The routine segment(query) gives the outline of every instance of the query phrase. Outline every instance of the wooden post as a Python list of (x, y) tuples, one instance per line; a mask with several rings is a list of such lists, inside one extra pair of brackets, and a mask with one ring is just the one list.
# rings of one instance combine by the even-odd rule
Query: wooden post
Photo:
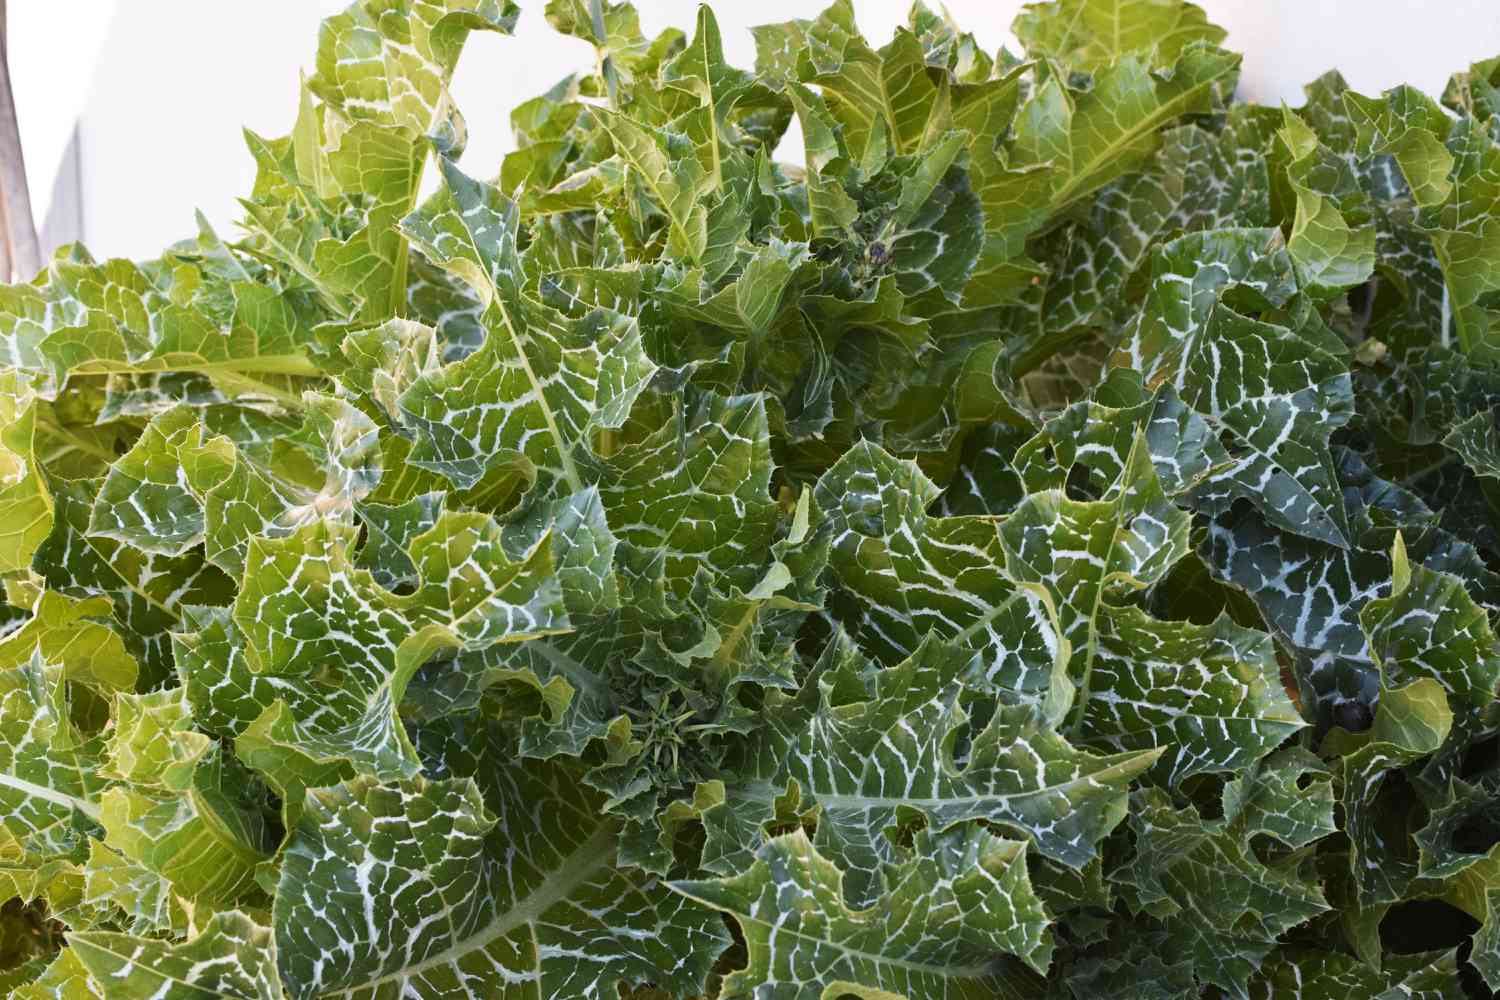
[(0, 197), (4, 204), (5, 231), (9, 238), (10, 267), (19, 279), (29, 281), (44, 265), (32, 212), (8, 63), (6, 0), (0, 0)]
[(0, 192), (0, 284), (11, 283), (15, 278), (13, 266), (3, 192)]

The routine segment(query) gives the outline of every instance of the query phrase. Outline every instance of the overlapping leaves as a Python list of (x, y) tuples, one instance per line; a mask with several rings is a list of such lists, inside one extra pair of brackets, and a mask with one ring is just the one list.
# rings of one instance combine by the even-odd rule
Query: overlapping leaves
[(550, 0), (545, 19), (594, 50), (594, 64), (512, 110), (516, 150), (496, 166), (459, 165), (467, 133), (449, 87), (466, 36), (514, 29), (518, 10), (503, 0), (361, 0), (326, 21), (287, 136), (246, 135), (257, 173), (234, 239), (206, 226), (153, 262), (99, 261), (69, 246), (31, 283), (0, 289), (0, 791), (1, 983), (19, 998), (648, 996), (1146, 997), (1433, 996), (1500, 984), (1500, 778), (1494, 759), (1500, 594), (1500, 369), (1495, 366), (1497, 66), (1475, 63), (1435, 102), (1408, 88), (1364, 98), (1328, 74), (1295, 110), (1232, 102), (1239, 59), (1199, 8), (1179, 0), (1059, 0), (1027, 6), (1013, 28), (1025, 57), (993, 51), (920, 1), (887, 45), (862, 38), (851, 2), (755, 31), (756, 66), (731, 66), (714, 12), (650, 38), (629, 3)]

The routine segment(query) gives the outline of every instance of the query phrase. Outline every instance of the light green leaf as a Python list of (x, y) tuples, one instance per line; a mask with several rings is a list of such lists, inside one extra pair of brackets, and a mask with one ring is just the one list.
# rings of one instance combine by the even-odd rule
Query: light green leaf
[(1044, 586), (1052, 595), (1065, 637), (1076, 652), (1070, 671), (1080, 688), (1071, 734), (1090, 744), (1115, 750), (1165, 749), (1161, 772), (1173, 782), (1203, 771), (1238, 771), (1269, 751), (1304, 724), (1281, 691), (1274, 651), (1267, 635), (1239, 627), (1222, 617), (1209, 626), (1159, 621), (1123, 602), (1135, 591), (1159, 582), (1187, 552), (1189, 518), (1166, 498), (1151, 463), (1145, 436), (1139, 433), (1102, 501), (1073, 501), (1057, 490), (1030, 495), (1001, 526), (1010, 576)]
[(296, 394), (282, 387), (288, 378), (316, 376), (322, 372), (305, 351), (310, 336), (292, 307), (271, 288), (242, 279), (225, 281), (230, 301), (220, 315), (173, 299), (158, 288), (138, 265), (117, 258), (98, 265), (87, 259), (56, 260), (51, 267), (48, 296), (62, 301), (38, 349), (50, 371), (59, 379), (64, 375), (200, 372), (222, 390), (279, 402), (295, 402)]
[(204, 537), (203, 510), (192, 493), (179, 459), (178, 449), (198, 426), (198, 414), (185, 407), (172, 409), (153, 419), (131, 450), (113, 464), (94, 505), (87, 533), (113, 539), (150, 553), (176, 556), (201, 543)]
[(28, 567), (35, 552), (51, 530), (54, 516), (52, 499), (47, 489), (35, 456), (38, 402), (29, 401), (18, 376), (12, 371), (0, 373), (0, 449), (0, 526), (0, 573), (14, 573)]
[(1368, 602), (1360, 612), (1360, 621), (1368, 637), (1371, 655), (1387, 687), (1401, 687), (1418, 678), (1431, 678), (1447, 693), (1450, 708), (1460, 715), (1484, 711), (1493, 701), (1500, 678), (1500, 644), (1491, 628), (1487, 611), (1474, 602), (1459, 577), (1410, 563), (1403, 539), (1398, 532), (1392, 554), (1393, 577), (1389, 595)]
[(1101, 498), (1115, 495), (1130, 473), (1130, 462), (1140, 460), (1135, 453), (1138, 437), (1166, 497), (1180, 501), (1211, 474), (1228, 465), (1229, 457), (1203, 417), (1182, 402), (1170, 387), (1161, 387), (1153, 393), (1147, 391), (1138, 372), (1114, 367), (1087, 400), (1069, 406), (1046, 423), (1038, 433), (1015, 450), (1011, 458), (1022, 489), (1029, 492), (1064, 489), (1072, 476), (1082, 474), (1090, 494)]
[(682, 995), (696, 993), (727, 937), (713, 915), (669, 894), (655, 880), (614, 867), (614, 825), (600, 815), (596, 803), (566, 771), (534, 763), (507, 762), (486, 756), (482, 731), (477, 744), (445, 753), (449, 773), (468, 774), (473, 759), (474, 777), (379, 786), (366, 779), (311, 793), (286, 857), (276, 899), (277, 959), (292, 998), (374, 994), (389, 990), (420, 996), (439, 994), (475, 998), (499, 995), (518, 986), (547, 995), (583, 996), (645, 981)]
[[(1295, 757), (1284, 757), (1252, 779), (1226, 791), (1224, 819), (1205, 821), (1194, 807), (1178, 808), (1161, 789), (1143, 789), (1132, 803), (1132, 823), (1136, 844), (1134, 857), (1118, 878), (1134, 898), (1133, 907), (1158, 919), (1170, 937), (1191, 959), (1200, 985), (1212, 984), (1235, 996), (1244, 996), (1249, 978), (1275, 946), (1280, 934), (1329, 909), (1317, 885), (1301, 879), (1293, 866), (1263, 863), (1251, 844), (1256, 836), (1300, 838), (1333, 827), (1332, 796), (1324, 793), (1314, 806), (1303, 804), (1295, 779), (1308, 765)], [(1286, 817), (1298, 811), (1313, 818), (1312, 830), (1304, 822), (1287, 824)], [(1228, 808), (1248, 799), (1252, 807)]]
[(202, 997), (221, 997), (230, 1000), (282, 1000), (285, 996), (275, 970), (276, 953), (271, 931), (240, 911), (214, 913), (197, 935), (182, 942), (103, 932), (76, 933), (70, 936), (71, 952), (96, 982), (109, 983), (108, 997), (126, 1000), (195, 1000)]
[[(993, 171), (989, 177), (998, 190), (985, 194), (986, 183), (976, 184), (987, 206), (993, 202), (1017, 204), (1023, 211), (1013, 219), (1023, 232), (1035, 232), (1048, 218), (1058, 215), (1112, 181), (1139, 167), (1158, 146), (1160, 130), (1181, 116), (1211, 110), (1217, 91), (1230, 83), (1238, 71), (1238, 57), (1207, 45), (1189, 45), (1183, 49), (1168, 73), (1156, 74), (1142, 54), (1128, 54), (1094, 74), (1092, 85), (1087, 91), (1071, 92), (1057, 76), (1049, 75), (1020, 109), (1009, 146), (1009, 169)], [(1029, 174), (1026, 168), (1050, 167), (1038, 175)]]
[(72, 949), (64, 948), (36, 981), (20, 987), (12, 993), (13, 1000), (105, 1000), (104, 995), (90, 977), (87, 969)]
[(561, 480), (572, 493), (584, 487), (577, 464), (590, 447), (589, 434), (596, 428), (618, 428), (656, 369), (643, 352), (634, 321), (614, 311), (595, 310), (578, 319), (568, 318), (527, 295), (516, 244), (519, 210), (492, 187), (468, 178), (444, 160), (445, 190), (403, 224), (418, 246), (473, 287), (487, 307), (482, 320), (488, 332), (483, 348), (463, 360), (418, 378), (400, 397), (402, 419), (415, 427), (419, 442), (409, 461), (442, 474), (463, 488), (474, 485), (494, 463), (527, 463)]
[(1338, 294), (1369, 279), (1375, 265), (1377, 233), (1370, 221), (1368, 199), (1348, 162), (1320, 143), (1314, 131), (1290, 110), (1284, 110), (1284, 124), (1277, 136), (1290, 154), (1286, 176), (1296, 196), (1296, 214), (1286, 246), (1297, 268), (1298, 284), (1312, 294), (1325, 297)]
[(1121, 56), (1135, 52), (1149, 53), (1157, 65), (1168, 65), (1175, 61), (1184, 48), (1198, 41), (1216, 44), (1224, 40), (1225, 30), (1209, 22), (1200, 6), (1180, 0), (1057, 0), (1026, 5), (1011, 27), (1030, 57), (1053, 59), (1078, 70), (1090, 71), (1116, 62)]
[(1466, 352), (1493, 360), (1499, 348), (1489, 301), (1500, 288), (1500, 271), (1495, 264), (1500, 246), (1500, 146), (1484, 124), (1470, 116), (1453, 120), (1435, 101), (1404, 85), (1374, 99), (1347, 92), (1344, 102), (1357, 129), (1359, 154), (1364, 157), (1393, 156), (1418, 208), (1415, 227), (1429, 238), (1442, 272), (1446, 296), (1440, 324), (1441, 342), (1446, 345), (1454, 341)]
[(1444, 146), (1450, 119), (1437, 103), (1410, 86), (1400, 86), (1389, 91), (1380, 98), (1372, 98), (1349, 92), (1344, 94), (1343, 102), (1349, 120), (1356, 130), (1359, 156), (1366, 157), (1387, 155), (1394, 158), (1406, 180), (1415, 201), (1422, 206), (1438, 204), (1448, 197), (1452, 187), (1449, 177), (1454, 157)]
[(1076, 737), (1083, 743), (1102, 749), (1124, 751), (1163, 748), (1161, 769), (1174, 782), (1205, 771), (1240, 771), (1306, 725), (1282, 688), (1274, 646), (1267, 634), (1240, 627), (1222, 615), (1209, 625), (1156, 621), (1135, 608), (1101, 608), (1096, 657)]
[[(417, 764), (397, 711), (413, 672), (442, 649), (482, 649), (496, 642), (513, 642), (567, 630), (568, 625), (546, 535), (517, 559), (507, 553), (497, 524), (485, 514), (448, 512), (411, 543), (410, 556), (421, 581), (413, 592), (399, 596), (377, 585), (369, 572), (353, 566), (354, 528), (326, 520), (313, 522), (284, 539), (251, 541), (244, 583), (236, 602), (232, 621), (245, 638), (247, 663), (256, 674), (324, 678), (349, 694), (336, 704), (308, 705), (304, 716), (281, 700), (265, 709), (252, 728), (241, 735), (241, 753), (274, 754), (285, 752), (309, 759), (292, 770), (318, 774), (312, 763), (344, 758), (368, 773), (401, 777), (416, 774)], [(241, 687), (230, 678), (229, 693)]]
[(706, 141), (712, 156), (712, 173), (716, 187), (723, 178), (722, 158), (724, 144), (733, 138), (732, 126), (728, 119), (738, 101), (745, 96), (754, 83), (752, 75), (725, 62), (722, 39), (716, 17), (710, 7), (702, 5), (698, 10), (695, 34), (684, 49), (661, 69), (663, 82), (680, 87), (695, 94), (710, 111), (709, 122), (711, 134)]
[(1422, 677), (1400, 688), (1385, 690), (1382, 695), (1367, 742), (1345, 755), (1340, 762), (1342, 781), (1341, 801), (1345, 815), (1345, 830), (1350, 842), (1349, 865), (1361, 904), (1367, 906), (1399, 901), (1417, 873), (1416, 859), (1408, 859), (1404, 836), (1389, 827), (1390, 818), (1376, 801), (1385, 782), (1399, 769), (1437, 750), (1448, 736), (1454, 719), (1440, 683), (1431, 677)]
[(891, 870), (878, 903), (865, 910), (850, 910), (844, 902), (841, 871), (799, 831), (769, 840), (747, 871), (729, 878), (671, 883), (674, 892), (734, 916), (748, 947), (748, 965), (729, 974), (724, 984), (725, 995), (750, 995), (766, 1000), (803, 996), (810, 988), (820, 994), (936, 1000), (943, 997), (977, 998), (1004, 995), (996, 957), (1004, 952), (1019, 957), (1036, 970), (1046, 969), (1053, 947), (1045, 909), (1030, 887), (1023, 844), (1000, 839), (973, 825), (962, 825), (947, 833), (918, 832), (915, 858)]
[(685, 593), (693, 575), (701, 565), (748, 589), (754, 587), (779, 514), (770, 493), (771, 461), (768, 420), (763, 395), (727, 397), (690, 393), (670, 422), (637, 444), (623, 450), (603, 464), (599, 497), (614, 521), (615, 534), (639, 548), (661, 553), (670, 587), (679, 595)]
[(1127, 283), (1148, 262), (1155, 242), (1176, 232), (1235, 226), (1264, 225), (1270, 221), (1269, 184), (1264, 158), (1255, 154), (1253, 119), (1244, 115), (1246, 128), (1227, 128), (1216, 137), (1196, 126), (1184, 125), (1163, 132), (1160, 149), (1140, 171), (1121, 178), (1101, 190), (1085, 222), (1076, 228), (1069, 242), (1067, 256), (1048, 282), (1040, 319), (1047, 333), (1016, 363), (1025, 372), (1039, 358), (1095, 326), (1106, 325), (1121, 312)]
[(408, 550), (413, 540), (433, 526), (444, 511), (446, 494), (441, 491), (419, 495), (401, 504), (364, 503), (355, 508), (367, 534), (358, 556), (358, 564), (371, 572), (375, 581), (388, 590), (395, 590), (403, 586), (416, 586), (419, 577)]
[(33, 569), (52, 591), (73, 598), (107, 598), (117, 630), (129, 653), (139, 659), (139, 674), (151, 686), (173, 673), (169, 634), (186, 604), (224, 602), (231, 598), (235, 584), (216, 568), (204, 562), (200, 549), (173, 557), (149, 554), (107, 538), (86, 535), (93, 503), (100, 488), (99, 480), (53, 480), (50, 485), (56, 507), (53, 529), (33, 559)]
[(814, 20), (799, 20), (753, 28), (758, 51), (757, 68), (761, 75), (779, 83), (790, 81), (818, 85), (855, 161), (867, 159), (875, 146), (888, 147), (895, 154), (918, 152), (949, 128), (947, 88), (934, 83), (926, 71), (923, 47), (914, 33), (899, 27), (892, 42), (876, 52), (859, 33), (850, 0), (838, 0)]
[(1444, 445), (1457, 453), (1477, 475), (1500, 480), (1500, 427), (1493, 413), (1480, 412), (1453, 427), (1443, 441)]
[[(520, 10), (509, 0), (439, 0), (397, 10), (371, 0), (361, 0), (322, 22), (315, 73), (305, 85), (323, 103), (313, 108), (304, 107), (290, 140), (282, 140), (292, 161), (281, 170), (290, 182), (287, 192), (245, 203), (254, 229), (263, 234), (271, 250), (316, 289), (339, 312), (345, 312), (344, 297), (352, 296), (361, 319), (381, 320), (401, 311), (407, 302), (408, 248), (398, 223), (415, 206), (430, 141), (443, 153), (458, 154), (466, 140), (466, 128), (448, 89), (454, 67), (468, 35), (475, 29), (510, 34)], [(288, 211), (305, 215), (302, 201), (332, 189), (356, 205), (356, 222), (292, 234), (278, 218)], [(252, 150), (267, 143), (251, 135)], [(328, 209), (315, 205), (314, 216)]]
[(211, 562), (237, 577), (243, 570), (244, 551), (250, 536), (264, 532), (283, 534), (311, 518), (323, 516), (352, 520), (353, 506), (373, 489), (383, 472), (376, 428), (369, 418), (345, 400), (313, 393), (305, 395), (302, 427), (267, 451), (254, 438), (259, 415), (224, 407), (199, 413), (183, 406), (156, 417), (132, 449), (112, 466), (94, 504), (88, 534), (116, 540), (150, 554), (177, 556), (202, 543)]
[(858, 673), (848, 667), (821, 677), (822, 705), (787, 760), (786, 772), (820, 808), (815, 842), (818, 852), (844, 871), (844, 890), (855, 905), (867, 906), (878, 898), (882, 864), (895, 864), (906, 856), (897, 831), (916, 816), (937, 832), (976, 818), (1025, 836), (1043, 856), (1079, 869), (1097, 856), (1097, 845), (1123, 818), (1129, 782), (1153, 765), (1159, 750), (1102, 757), (1075, 750), (1029, 706), (999, 708), (984, 726), (970, 731), (963, 761), (954, 760), (954, 741), (971, 720), (962, 703), (963, 679), (971, 667), (971, 654), (964, 648), (928, 639), (907, 661), (881, 670), (868, 664)]
[(664, 128), (652, 128), (613, 111), (595, 108), (602, 129), (608, 134), (620, 156), (630, 165), (658, 203), (669, 220), (668, 248), (675, 255), (696, 263), (702, 259), (710, 243), (708, 199), (719, 187), (717, 144), (711, 135), (703, 137), (712, 151), (705, 165), (696, 140), (700, 137)]
[(88, 861), (84, 867), (84, 904), (124, 915), (123, 926), (128, 933), (149, 936), (156, 934), (182, 935), (187, 929), (188, 919), (183, 901), (173, 892), (171, 883), (146, 867), (97, 841), (90, 842)]
[(230, 905), (251, 885), (255, 867), (268, 856), (270, 844), (266, 821), (248, 786), (248, 775), (231, 759), (224, 758), (210, 737), (192, 730), (193, 718), (179, 688), (142, 695), (117, 695), (115, 710), (116, 723), (100, 773), (122, 782), (104, 792), (100, 820), (106, 831), (105, 844), (172, 883), (175, 891), (186, 898), (217, 906)]
[(1005, 571), (1005, 554), (995, 519), (979, 516), (936, 518), (925, 513), (940, 491), (912, 462), (901, 461), (868, 442), (850, 449), (819, 481), (814, 495), (834, 534), (829, 563), (840, 585), (830, 599), (830, 611), (877, 660), (892, 666), (914, 653), (928, 633), (960, 644), (977, 656), (976, 676), (1020, 700), (1054, 703), (1060, 665), (1067, 662), (1070, 646), (1060, 634), (1053, 600), (1043, 588), (1016, 583)]
[[(257, 534), (282, 532), (293, 525), (277, 524), (280, 519), (317, 495), (307, 485), (279, 476), (248, 458), (226, 434), (207, 436), (189, 431), (176, 455), (195, 501), (201, 504), (204, 527), (204, 556), (209, 562), (237, 579), (243, 575), (249, 540)], [(343, 504), (332, 503), (334, 510), (347, 510)], [(324, 503), (342, 498), (327, 496)]]
[(433, 328), (424, 324), (402, 319), (394, 319), (374, 327), (352, 333), (343, 341), (342, 350), (350, 364), (342, 374), (343, 379), (378, 405), (389, 419), (400, 420), (399, 398), (421, 376), (440, 369), (442, 344)]
[(30, 663), (35, 655), (45, 662), (59, 666), (65, 679), (86, 684), (103, 694), (133, 689), (138, 675), (138, 666), (117, 631), (99, 621), (111, 617), (112, 606), (107, 598), (74, 599), (46, 590), (32, 609), (32, 617), (0, 641), (0, 669), (18, 669)]
[(107, 781), (98, 773), (102, 748), (100, 739), (75, 733), (63, 695), (61, 673), (38, 653), (0, 672), (0, 804), (4, 804), (0, 827), (6, 840), (23, 852), (43, 857), (81, 854), (83, 832), (95, 828), (102, 814), (99, 800)]
[(1205, 419), (1229, 450), (1232, 463), (1201, 486), (1195, 496), (1211, 513), (1227, 509), (1237, 497), (1252, 500), (1277, 527), (1346, 547), (1349, 543), (1347, 521), (1328, 448), (1329, 435), (1353, 415), (1352, 390), (1344, 345), (1316, 316), (1287, 325), (1248, 318), (1236, 308), (1271, 311), (1288, 305), (1296, 293), (1293, 262), (1277, 230), (1226, 230), (1187, 235), (1157, 248), (1146, 306), (1113, 363), (1140, 369), (1149, 385), (1168, 384)]
[(642, 34), (636, 9), (632, 3), (609, 0), (548, 0), (545, 9), (546, 19), (558, 31), (587, 41), (595, 47), (600, 81), (604, 92), (613, 102), (622, 98), (621, 88), (631, 83), (637, 73), (648, 71), (654, 52), (663, 47), (662, 42), (681, 41), (681, 31), (668, 28), (653, 46)]

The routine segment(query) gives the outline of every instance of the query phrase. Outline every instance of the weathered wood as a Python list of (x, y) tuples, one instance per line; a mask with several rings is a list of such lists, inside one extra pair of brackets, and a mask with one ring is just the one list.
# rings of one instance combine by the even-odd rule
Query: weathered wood
[(0, 283), (8, 283), (14, 280), (9, 234), (7, 224), (3, 192), (0, 192)]
[(32, 210), (12, 87), (8, 66), (7, 22), (5, 0), (0, 0), (0, 196), (4, 203), (5, 230), (9, 237), (9, 249), (14, 272), (21, 280), (29, 280), (41, 267), (43, 262)]

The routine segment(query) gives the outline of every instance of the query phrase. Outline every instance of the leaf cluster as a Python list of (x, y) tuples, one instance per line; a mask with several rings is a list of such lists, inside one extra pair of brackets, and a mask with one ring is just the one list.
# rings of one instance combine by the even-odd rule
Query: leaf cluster
[(549, 0), (548, 21), (595, 50), (593, 64), (511, 111), (516, 150), (498, 164), (460, 165), (467, 133), (448, 86), (467, 35), (514, 29), (511, 0), (360, 0), (325, 22), (289, 135), (246, 135), (257, 173), (234, 240), (207, 225), (153, 261), (99, 260), (70, 245), (32, 281), (0, 294), (0, 962), (0, 982), (19, 1000), (587, 997), (1456, 998), (1500, 987), (1500, 422), (1500, 60), (1456, 74), (1438, 102), (1408, 87), (1370, 98), (1322, 76), (1295, 110), (1234, 101), (1239, 59), (1199, 8), (1180, 0), (1053, 0), (1028, 6), (1013, 26), (1023, 54), (992, 53), (921, 0), (885, 46), (863, 39), (848, 0), (810, 18), (755, 28), (755, 68), (728, 65), (714, 13), (648, 38), (628, 2)]

